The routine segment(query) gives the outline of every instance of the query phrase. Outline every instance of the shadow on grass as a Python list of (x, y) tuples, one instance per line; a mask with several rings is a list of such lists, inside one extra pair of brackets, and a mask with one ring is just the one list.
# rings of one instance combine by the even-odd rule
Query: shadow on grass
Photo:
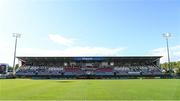
[(61, 81), (56, 81), (59, 83), (72, 83), (77, 81), (72, 80), (74, 81), (69, 80), (65, 81), (67, 80), (63, 80)]

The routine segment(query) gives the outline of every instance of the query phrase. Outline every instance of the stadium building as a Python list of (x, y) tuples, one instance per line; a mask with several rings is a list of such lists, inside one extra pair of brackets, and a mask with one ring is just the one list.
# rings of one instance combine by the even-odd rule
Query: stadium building
[(131, 77), (160, 77), (162, 74), (160, 67), (160, 60), (161, 56), (123, 56), (125, 57), (116, 56), (110, 57), (112, 56), (94, 56), (96, 57), (90, 56), (83, 56), (79, 57), (16, 57), (18, 58), (20, 67), (16, 70), (16, 76), (21, 77), (21, 76), (30, 77), (48, 77), (69, 78), (112, 78)]
[(5, 74), (9, 71), (8, 70), (9, 65), (5, 63), (0, 63), (0, 74)]

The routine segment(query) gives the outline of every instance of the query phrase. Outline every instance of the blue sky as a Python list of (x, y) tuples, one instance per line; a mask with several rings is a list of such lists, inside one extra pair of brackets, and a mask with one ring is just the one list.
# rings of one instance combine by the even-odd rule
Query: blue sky
[(0, 62), (12, 64), (14, 43), (12, 32), (21, 33), (22, 35), (18, 42), (17, 55), (20, 56), (45, 56), (80, 55), (117, 55), (122, 56), (150, 55), (163, 55), (162, 62), (166, 61), (165, 39), (162, 37), (162, 33), (169, 32), (173, 34), (169, 41), (170, 43), (172, 61), (180, 60), (180, 0), (85, 0), (16, 0), (0, 0), (0, 56)]

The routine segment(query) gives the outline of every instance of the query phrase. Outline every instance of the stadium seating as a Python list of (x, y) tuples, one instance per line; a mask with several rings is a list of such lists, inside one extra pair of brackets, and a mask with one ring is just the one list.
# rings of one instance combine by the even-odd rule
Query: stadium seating
[(108, 67), (110, 68), (105, 67), (107, 68), (97, 68), (95, 72), (96, 75), (113, 75), (113, 68)]
[(16, 75), (59, 75), (63, 72), (63, 68), (59, 67), (55, 67), (43, 66), (22, 66), (24, 67), (20, 67), (16, 72)]
[(154, 66), (121, 66), (119, 67), (115, 67), (114, 69), (114, 73), (115, 71), (117, 75), (142, 75), (140, 74), (145, 75), (154, 75), (152, 74), (156, 75), (160, 75), (161, 73), (161, 71), (158, 67)]
[(78, 67), (65, 67), (64, 70), (64, 75), (83, 75), (83, 71)]
[(69, 76), (88, 75), (100, 75), (104, 76), (107, 75), (111, 76), (116, 75), (161, 75), (161, 69), (155, 66), (150, 65), (148, 66), (124, 66), (106, 67), (99, 67), (94, 68), (84, 67), (83, 68), (79, 67), (72, 67), (54, 66), (23, 66), (18, 69), (16, 73), (16, 75), (41, 75), (39, 76), (48, 75), (65, 75)]

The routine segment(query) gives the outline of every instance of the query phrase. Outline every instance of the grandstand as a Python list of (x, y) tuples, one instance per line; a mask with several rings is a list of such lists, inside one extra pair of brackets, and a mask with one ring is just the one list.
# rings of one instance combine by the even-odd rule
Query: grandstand
[(148, 77), (158, 77), (162, 76), (162, 73), (160, 67), (160, 60), (161, 56), (126, 56), (122, 57), (116, 56), (112, 57), (108, 56), (96, 57), (87, 56), (83, 56), (81, 57), (16, 57), (18, 58), (20, 67), (16, 70), (16, 76), (21, 77), (48, 77), (69, 78), (111, 78), (132, 77), (143, 77), (141, 76)]

